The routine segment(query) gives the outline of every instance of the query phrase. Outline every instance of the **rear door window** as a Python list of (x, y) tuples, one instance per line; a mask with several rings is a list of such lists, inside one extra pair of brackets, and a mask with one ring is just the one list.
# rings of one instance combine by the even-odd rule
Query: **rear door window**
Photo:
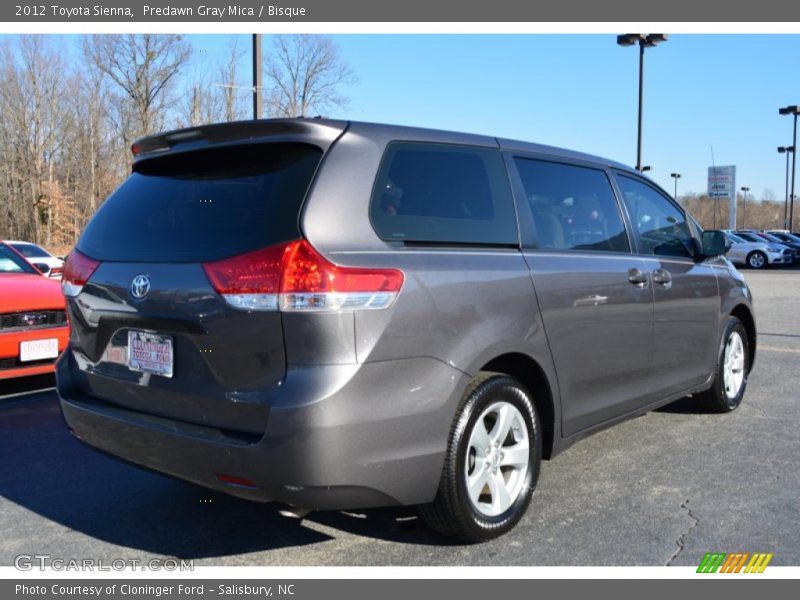
[(514, 205), (504, 161), (498, 150), (441, 144), (394, 142), (388, 147), (379, 172), (371, 204), (371, 220), (378, 235), (385, 240), (463, 244), (518, 245), (518, 236)]
[(193, 262), (215, 260), (243, 253), (299, 237), (299, 210), (322, 154), (318, 148), (305, 144), (274, 143), (270, 144), (243, 144), (225, 148), (205, 149), (144, 160), (135, 164), (134, 171), (100, 208), (80, 238), (77, 249), (94, 259), (112, 261)]
[(535, 226), (537, 234), (537, 245), (540, 250), (562, 251), (566, 250), (577, 251), (630, 252), (629, 242), (620, 210), (607, 175), (603, 170), (563, 163), (517, 157), (515, 161)]

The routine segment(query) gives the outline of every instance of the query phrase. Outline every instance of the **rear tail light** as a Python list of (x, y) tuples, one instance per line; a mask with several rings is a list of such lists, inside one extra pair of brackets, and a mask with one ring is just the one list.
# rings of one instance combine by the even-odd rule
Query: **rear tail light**
[(305, 240), (297, 240), (220, 261), (204, 264), (203, 267), (213, 287), (230, 305), (243, 310), (284, 311), (327, 311), (386, 308), (391, 305), (403, 285), (404, 277), (403, 272), (395, 269), (355, 268), (335, 265), (322, 256)]
[(98, 267), (100, 263), (82, 254), (76, 250), (72, 250), (67, 258), (64, 267), (61, 284), (63, 293), (66, 297), (73, 298), (80, 294), (84, 285)]
[(219, 481), (235, 487), (241, 487), (255, 489), (257, 488), (257, 485), (253, 482), (245, 478), (240, 477), (221, 473), (216, 473), (216, 476)]

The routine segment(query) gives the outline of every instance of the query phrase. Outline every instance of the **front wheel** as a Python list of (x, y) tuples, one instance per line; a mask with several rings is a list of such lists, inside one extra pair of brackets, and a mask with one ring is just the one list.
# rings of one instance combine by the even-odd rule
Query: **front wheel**
[(513, 528), (527, 509), (538, 478), (542, 449), (540, 426), (536, 409), (527, 391), (516, 379), (502, 374), (483, 372), (475, 377), (465, 392), (451, 429), (444, 466), (436, 498), (433, 503), (420, 507), (421, 516), (433, 528), (446, 535), (470, 542), (482, 541), (498, 537)]
[(768, 264), (768, 260), (766, 256), (763, 252), (759, 251), (755, 251), (748, 255), (747, 259), (747, 263), (750, 268), (755, 269), (762, 269)]
[(740, 404), (745, 392), (749, 370), (749, 339), (742, 323), (738, 318), (731, 316), (727, 321), (724, 329), (718, 356), (717, 367), (712, 385), (708, 390), (694, 395), (702, 406), (710, 411), (723, 413), (735, 410)]

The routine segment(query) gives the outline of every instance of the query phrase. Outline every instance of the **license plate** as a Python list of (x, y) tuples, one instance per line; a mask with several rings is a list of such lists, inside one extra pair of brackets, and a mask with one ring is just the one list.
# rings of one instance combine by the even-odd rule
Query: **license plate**
[(171, 336), (155, 334), (131, 329), (128, 333), (128, 364), (129, 368), (139, 371), (160, 375), (166, 377), (173, 377), (173, 341)]
[(19, 357), (21, 362), (25, 362), (55, 358), (58, 356), (58, 340), (54, 338), (48, 339), (24, 341), (20, 343), (20, 350)]

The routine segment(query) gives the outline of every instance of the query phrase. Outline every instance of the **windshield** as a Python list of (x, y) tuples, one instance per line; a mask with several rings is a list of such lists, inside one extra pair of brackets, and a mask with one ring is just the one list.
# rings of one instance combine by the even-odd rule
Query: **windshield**
[(7, 273), (22, 273), (39, 274), (37, 270), (28, 263), (22, 258), (12, 249), (5, 244), (0, 244), (0, 274)]
[(11, 244), (18, 252), (27, 258), (47, 258), (51, 256), (46, 251), (39, 247), (33, 244)]
[(727, 233), (728, 237), (735, 243), (746, 243), (746, 240), (745, 240), (737, 235), (732, 233)]
[(774, 235), (765, 232), (761, 234), (761, 235), (767, 239), (772, 242), (778, 243), (782, 243), (784, 241)]
[(764, 243), (767, 241), (754, 234), (746, 232), (741, 232), (736, 234), (745, 241), (760, 243)]

